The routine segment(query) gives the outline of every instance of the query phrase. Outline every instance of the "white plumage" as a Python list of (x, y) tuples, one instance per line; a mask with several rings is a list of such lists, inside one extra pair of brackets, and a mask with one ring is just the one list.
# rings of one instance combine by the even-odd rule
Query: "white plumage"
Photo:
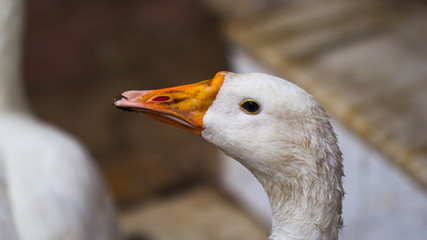
[(0, 162), (0, 221), (8, 226), (9, 232), (0, 232), (0, 239), (13, 239), (15, 232), (19, 240), (113, 240), (119, 238), (119, 234), (113, 204), (100, 175), (82, 146), (75, 139), (55, 128), (39, 121), (31, 115), (27, 109), (20, 84), (20, 43), (22, 12), (22, 0), (0, 0)]

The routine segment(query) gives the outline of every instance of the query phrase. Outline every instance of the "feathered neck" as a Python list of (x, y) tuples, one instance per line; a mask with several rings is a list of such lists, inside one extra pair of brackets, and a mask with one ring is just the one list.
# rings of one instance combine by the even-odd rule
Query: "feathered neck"
[(342, 161), (342, 155), (338, 147), (336, 136), (328, 120), (324, 120), (312, 134), (306, 146), (302, 147), (296, 146), (294, 151), (289, 151), (278, 161), (270, 161), (277, 165), (272, 167), (273, 172), (262, 172), (250, 169), (263, 186), (269, 198), (272, 211), (272, 227), (271, 240), (315, 240), (333, 240), (338, 239), (338, 234), (343, 224), (341, 216), (342, 212), (342, 201), (344, 193), (342, 185), (343, 170)]
[(272, 229), (270, 240), (336, 240), (343, 223), (341, 216), (342, 212), (342, 201), (344, 193), (342, 185), (343, 170), (342, 155), (337, 144), (337, 139), (326, 115), (325, 116), (322, 108), (321, 113), (315, 128), (309, 133), (310, 137), (305, 144), (287, 144), (281, 149), (277, 149), (268, 157), (277, 159), (265, 159), (256, 162), (269, 162), (268, 167), (252, 166), (245, 161), (238, 160), (250, 170), (263, 186), (268, 196), (272, 210)]
[(21, 77), (21, 38), (23, 14), (22, 15), (23, 3), (21, 0), (8, 0), (0, 2), (0, 15), (2, 19), (0, 22), (0, 112), (9, 111), (28, 111), (22, 88), (20, 79)]
[[(317, 174), (310, 176), (299, 176), (298, 180), (281, 181), (277, 181), (263, 177), (257, 177), (265, 189), (269, 199), (272, 210), (272, 229), (270, 237), (271, 240), (321, 240), (333, 240), (338, 238), (338, 233), (342, 225), (341, 213), (342, 209), (342, 190), (341, 183), (337, 181), (331, 181), (326, 178), (320, 178)], [(323, 171), (319, 174), (324, 174)]]

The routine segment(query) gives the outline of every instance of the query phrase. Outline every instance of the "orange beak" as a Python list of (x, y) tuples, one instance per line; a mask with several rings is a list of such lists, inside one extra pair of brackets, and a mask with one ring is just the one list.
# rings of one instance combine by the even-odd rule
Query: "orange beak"
[(225, 76), (230, 73), (224, 71), (216, 74), (213, 79), (204, 81), (198, 83), (168, 88), (163, 89), (139, 91), (135, 90), (122, 93), (119, 98), (114, 100), (114, 106), (121, 109), (145, 113), (154, 118), (161, 121), (192, 132), (201, 135), (203, 128), (203, 118), (206, 112), (211, 105), (220, 89), (224, 80)]

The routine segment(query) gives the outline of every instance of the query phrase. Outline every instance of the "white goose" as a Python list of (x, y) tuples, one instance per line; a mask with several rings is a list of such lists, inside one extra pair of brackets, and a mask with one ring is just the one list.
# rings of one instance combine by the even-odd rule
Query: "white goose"
[(114, 102), (119, 108), (146, 113), (160, 120), (188, 130), (200, 135), (205, 139), (217, 146), (251, 171), (263, 186), (269, 198), (273, 214), (271, 240), (322, 239), (327, 240), (336, 239), (343, 223), (341, 218), (343, 193), (342, 182), (342, 156), (337, 144), (336, 136), (330, 124), (328, 116), (320, 105), (305, 91), (291, 83), (279, 78), (260, 73), (244, 74), (235, 74), (227, 72), (220, 72), (213, 79), (194, 84), (152, 91), (129, 91), (122, 93), (122, 97)]
[[(113, 204), (105, 186), (91, 159), (79, 143), (71, 137), (55, 128), (39, 121), (29, 112), (24, 97), (20, 82), (20, 47), (23, 0), (0, 0), (0, 175), (0, 222), (2, 223), (0, 235), (0, 239), (41, 240), (65, 239), (70, 240), (111, 240), (118, 239), (118, 233)], [(3, 228), (11, 231), (4, 233)]]

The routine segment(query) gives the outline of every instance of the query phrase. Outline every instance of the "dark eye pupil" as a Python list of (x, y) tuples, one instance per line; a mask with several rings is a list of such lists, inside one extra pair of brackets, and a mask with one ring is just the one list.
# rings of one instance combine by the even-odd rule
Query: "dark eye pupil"
[(243, 108), (247, 111), (253, 113), (258, 111), (259, 110), (259, 106), (256, 102), (252, 101), (248, 101), (244, 102), (241, 106)]

